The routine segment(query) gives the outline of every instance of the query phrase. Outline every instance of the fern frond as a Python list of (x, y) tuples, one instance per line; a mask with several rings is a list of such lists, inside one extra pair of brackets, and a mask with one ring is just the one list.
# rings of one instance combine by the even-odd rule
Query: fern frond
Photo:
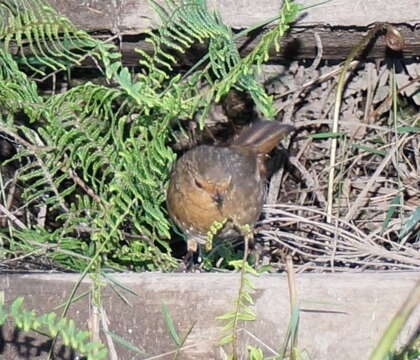
[[(160, 17), (162, 24), (158, 31), (158, 34), (151, 33), (150, 40), (154, 46), (155, 54), (153, 58), (151, 58), (141, 50), (138, 51), (144, 56), (147, 61), (141, 60), (140, 64), (144, 66), (148, 69), (148, 73), (145, 79), (156, 84), (163, 85), (161, 80), (169, 77), (165, 74), (163, 77), (159, 66), (163, 66), (167, 73), (172, 71), (172, 67), (176, 62), (176, 58), (169, 52), (173, 51), (183, 53), (195, 42), (203, 42), (208, 39), (213, 38), (230, 38), (230, 29), (220, 22), (215, 12), (212, 15), (207, 8), (206, 2), (202, 0), (191, 1), (183, 0), (176, 1), (170, 0), (165, 1), (166, 8), (162, 7), (156, 2), (151, 0), (152, 6)], [(159, 77), (155, 79), (155, 74)]]
[(5, 110), (13, 114), (21, 110), (26, 114), (31, 122), (37, 121), (44, 109), (44, 104), (43, 100), (38, 94), (36, 84), (28, 80), (27, 75), (20, 70), (17, 64), (9, 53), (0, 48), (0, 107)]
[(202, 112), (201, 121), (207, 114), (208, 104), (214, 100), (217, 102), (233, 87), (241, 91), (249, 91), (258, 109), (268, 118), (273, 118), (275, 114), (271, 97), (267, 95), (264, 89), (255, 79), (256, 72), (264, 61), (268, 59), (270, 49), (274, 46), (278, 49), (278, 41), (286, 32), (290, 23), (296, 19), (299, 6), (289, 0), (285, 1), (280, 13), (280, 20), (278, 25), (263, 37), (262, 41), (245, 59), (241, 59), (240, 55), (236, 47), (231, 29), (225, 25), (218, 13), (209, 11), (205, 0), (188, 1), (184, 0), (167, 0), (164, 7), (152, 0), (153, 7), (160, 17), (162, 24), (157, 35), (151, 32), (151, 41), (155, 50), (153, 59), (143, 52), (139, 51), (145, 58), (139, 62), (149, 71), (142, 77), (157, 89), (169, 78), (169, 73), (176, 61), (173, 52), (183, 53), (195, 42), (209, 41), (208, 51), (209, 65), (206, 70), (201, 72), (201, 76), (195, 76), (195, 87), (204, 80), (210, 80), (210, 88), (202, 102), (205, 108)]
[(66, 17), (59, 15), (55, 9), (41, 0), (8, 0), (0, 2), (0, 49), (8, 53), (13, 49), (23, 64), (37, 74), (45, 75), (47, 70), (66, 70), (70, 64), (80, 65), (84, 57), (89, 54), (102, 59), (106, 69), (107, 78), (111, 77), (120, 67), (118, 63), (111, 68), (112, 63), (121, 57), (118, 53), (112, 55), (113, 45), (100, 42), (93, 38), (84, 31), (77, 29)]
[(255, 286), (247, 275), (251, 274), (255, 276), (259, 274), (248, 264), (246, 258), (247, 250), (245, 251), (244, 259), (232, 261), (228, 264), (233, 266), (236, 271), (240, 271), (240, 283), (238, 295), (234, 302), (234, 310), (223, 315), (216, 317), (216, 320), (223, 320), (225, 323), (222, 329), (223, 336), (218, 345), (232, 344), (232, 351), (231, 358), (237, 359), (238, 350), (237, 346), (238, 328), (239, 321), (253, 321), (256, 319), (256, 315), (254, 311), (251, 307), (254, 303), (252, 298), (252, 294), (255, 289)]
[(89, 342), (90, 334), (86, 331), (77, 329), (73, 320), (66, 318), (58, 318), (55, 313), (46, 313), (38, 317), (34, 310), (27, 310), (23, 307), (24, 297), (17, 297), (10, 306), (10, 308), (6, 308), (3, 303), (0, 303), (0, 327), (8, 319), (15, 322), (16, 326), (26, 332), (31, 330), (43, 332), (53, 338), (57, 335), (61, 336), (65, 345), (69, 346), (85, 355), (88, 359), (95, 360), (100, 360), (106, 358), (108, 351), (102, 343), (98, 342)]
[(285, 0), (280, 10), (279, 16), (279, 20), (276, 26), (265, 34), (254, 49), (242, 61), (249, 66), (252, 65), (256, 65), (259, 71), (262, 64), (268, 60), (270, 55), (270, 51), (271, 51), (280, 52), (280, 46), (279, 41), (287, 32), (293, 22), (297, 20), (298, 15), (302, 7), (302, 5), (296, 3), (292, 0)]

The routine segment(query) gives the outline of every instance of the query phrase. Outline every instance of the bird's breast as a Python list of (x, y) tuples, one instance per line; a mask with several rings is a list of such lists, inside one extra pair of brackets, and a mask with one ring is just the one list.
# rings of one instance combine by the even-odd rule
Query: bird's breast
[(248, 224), (253, 226), (258, 219), (263, 205), (264, 183), (259, 170), (257, 156), (250, 152), (244, 152), (239, 149), (226, 147), (222, 148), (207, 146), (200, 146), (188, 152), (178, 160), (172, 173), (168, 190), (167, 201), (169, 213), (181, 229), (188, 234), (195, 235), (206, 235), (212, 225), (216, 222), (230, 221), (237, 225), (243, 225)]

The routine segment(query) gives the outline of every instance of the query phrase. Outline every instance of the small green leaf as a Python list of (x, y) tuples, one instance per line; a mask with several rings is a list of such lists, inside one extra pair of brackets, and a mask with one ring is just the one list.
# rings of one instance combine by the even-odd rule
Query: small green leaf
[(2, 326), (5, 322), (8, 317), (8, 313), (3, 310), (5, 309), (1, 307), (0, 310), (0, 326)]
[(246, 301), (250, 304), (252, 305), (254, 302), (251, 295), (248, 293), (243, 293), (242, 296), (244, 301)]
[(375, 154), (383, 156), (386, 156), (387, 152), (375, 149), (375, 148), (370, 147), (360, 144), (352, 144), (352, 147), (365, 151)]
[(229, 320), (224, 326), (223, 325), (222, 332), (226, 332), (229, 331), (233, 329), (235, 324), (235, 319), (231, 319), (233, 320)]
[(333, 138), (344, 137), (345, 135), (345, 133), (339, 132), (340, 133), (329, 132), (325, 132), (323, 133), (319, 133), (307, 135), (310, 137), (314, 139), (324, 139)]
[(179, 337), (173, 321), (172, 317), (168, 308), (166, 304), (162, 303), (162, 310), (164, 315), (164, 319), (169, 330), (170, 334), (172, 338), (179, 347), (182, 343), (180, 338)]
[(402, 126), (397, 128), (397, 133), (416, 133), (420, 132), (420, 127), (406, 126)]
[(221, 346), (232, 342), (233, 340), (233, 334), (230, 334), (226, 336), (219, 341), (219, 345), (221, 345)]
[(401, 204), (401, 196), (399, 195), (397, 195), (392, 201), (387, 211), (385, 220), (384, 221), (381, 232), (382, 235), (387, 228), (393, 216)]
[(420, 206), (415, 209), (415, 210), (405, 223), (402, 228), (401, 233), (400, 231), (399, 237), (400, 239), (404, 237), (412, 228), (413, 230), (415, 226), (420, 223)]
[(88, 354), (88, 360), (93, 359), (98, 360), (103, 359), (108, 355), (108, 351), (102, 344), (101, 348), (102, 349), (98, 351), (97, 349), (95, 350), (94, 355), (90, 356)]
[(20, 309), (23, 303), (24, 299), (23, 297), (19, 297), (12, 303), (11, 307), (11, 311), (13, 315), (20, 313), (21, 309)]
[(256, 315), (254, 314), (245, 313), (241, 313), (238, 315), (238, 319), (242, 321), (255, 321), (256, 319)]
[(248, 350), (249, 360), (264, 360), (264, 356), (262, 351), (260, 348), (256, 348), (251, 346), (248, 346)]
[(258, 274), (267, 273), (265, 272), (269, 273), (273, 271), (274, 269), (275, 268), (271, 265), (266, 264), (268, 265), (263, 265), (257, 268), (256, 270)]
[(217, 315), (216, 320), (226, 320), (234, 318), (237, 315), (233, 312), (229, 312), (229, 313), (224, 314), (220, 316), (218, 316)]

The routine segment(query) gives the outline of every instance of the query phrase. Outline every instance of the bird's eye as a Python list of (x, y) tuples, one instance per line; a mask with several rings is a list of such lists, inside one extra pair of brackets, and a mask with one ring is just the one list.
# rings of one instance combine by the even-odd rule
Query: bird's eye
[(194, 179), (195, 184), (198, 188), (203, 189), (203, 183), (200, 181), (196, 179)]

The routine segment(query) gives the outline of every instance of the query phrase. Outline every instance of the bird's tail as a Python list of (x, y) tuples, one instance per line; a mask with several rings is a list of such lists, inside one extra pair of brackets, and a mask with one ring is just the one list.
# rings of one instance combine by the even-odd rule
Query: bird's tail
[(231, 145), (245, 147), (253, 149), (258, 154), (267, 154), (274, 148), (277, 146), (281, 139), (296, 129), (292, 125), (282, 124), (276, 121), (260, 121), (254, 123), (250, 126), (242, 130), (239, 134), (233, 141)]

